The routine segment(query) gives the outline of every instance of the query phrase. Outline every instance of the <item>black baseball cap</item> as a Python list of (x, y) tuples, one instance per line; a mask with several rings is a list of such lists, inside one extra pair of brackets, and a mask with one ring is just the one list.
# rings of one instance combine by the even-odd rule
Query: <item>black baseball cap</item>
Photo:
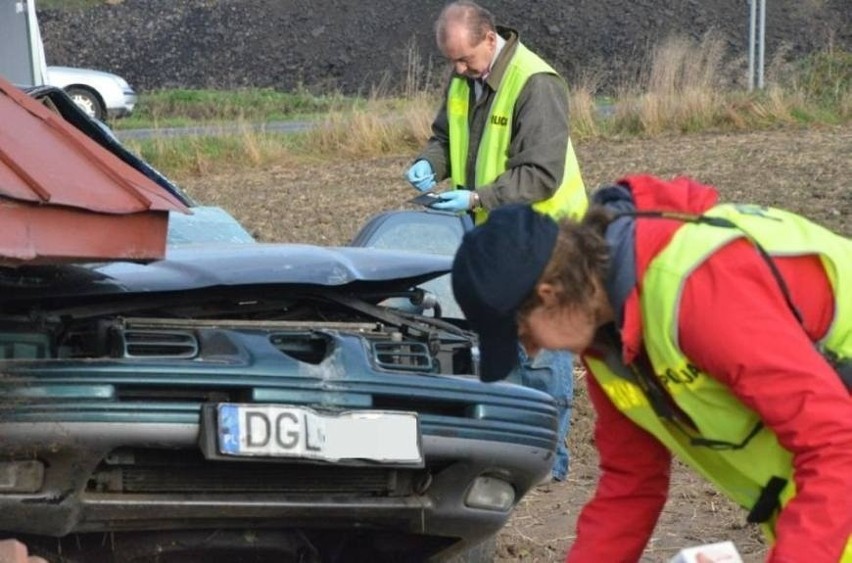
[(454, 295), (472, 329), (478, 333), (481, 358), (480, 380), (488, 382), (504, 379), (518, 363), (518, 328), (516, 318), (518, 308), (534, 290), (550, 259), (558, 235), (558, 225), (552, 218), (536, 211), (528, 204), (512, 204), (497, 208), (490, 213), (486, 222), (465, 234), (454, 258), (451, 278)]

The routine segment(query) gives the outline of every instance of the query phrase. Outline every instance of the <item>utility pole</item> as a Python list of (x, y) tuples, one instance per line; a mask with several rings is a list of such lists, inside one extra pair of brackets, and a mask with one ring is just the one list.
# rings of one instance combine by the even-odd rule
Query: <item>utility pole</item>
[(749, 0), (749, 32), (748, 85), (749, 91), (753, 90), (756, 86), (759, 90), (764, 88), (765, 31), (765, 26), (766, 0)]
[(764, 70), (765, 48), (766, 0), (760, 0), (758, 36), (758, 58), (757, 81), (757, 89), (764, 89)]

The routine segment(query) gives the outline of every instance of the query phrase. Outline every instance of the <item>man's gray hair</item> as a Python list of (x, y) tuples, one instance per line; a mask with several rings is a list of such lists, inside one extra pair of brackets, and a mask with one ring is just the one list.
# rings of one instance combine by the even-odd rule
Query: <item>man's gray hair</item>
[(468, 0), (460, 0), (450, 3), (445, 6), (435, 23), (436, 40), (440, 46), (446, 41), (447, 31), (450, 24), (463, 24), (468, 31), (473, 45), (479, 44), (490, 31), (496, 31), (496, 22), (492, 13), (475, 2)]

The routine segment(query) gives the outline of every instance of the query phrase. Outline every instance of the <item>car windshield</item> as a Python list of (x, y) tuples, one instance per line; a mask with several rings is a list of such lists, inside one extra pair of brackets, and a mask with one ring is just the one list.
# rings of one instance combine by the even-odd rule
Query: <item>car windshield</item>
[[(352, 241), (352, 245), (376, 248), (412, 251), (445, 256), (453, 256), (465, 232), (471, 227), (469, 218), (448, 213), (428, 211), (406, 211), (380, 214), (372, 219), (356, 236)], [(443, 316), (463, 320), (464, 315), (454, 297), (449, 274), (423, 283), (423, 289), (435, 295), (441, 304)], [(404, 307), (407, 305), (396, 300), (387, 303), (392, 306)]]

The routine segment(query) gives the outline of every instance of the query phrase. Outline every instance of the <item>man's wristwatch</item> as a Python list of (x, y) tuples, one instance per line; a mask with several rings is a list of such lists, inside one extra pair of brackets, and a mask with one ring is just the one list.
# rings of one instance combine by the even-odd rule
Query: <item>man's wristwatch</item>
[(475, 191), (471, 191), (471, 210), (476, 210), (482, 208), (481, 200), (479, 194)]

